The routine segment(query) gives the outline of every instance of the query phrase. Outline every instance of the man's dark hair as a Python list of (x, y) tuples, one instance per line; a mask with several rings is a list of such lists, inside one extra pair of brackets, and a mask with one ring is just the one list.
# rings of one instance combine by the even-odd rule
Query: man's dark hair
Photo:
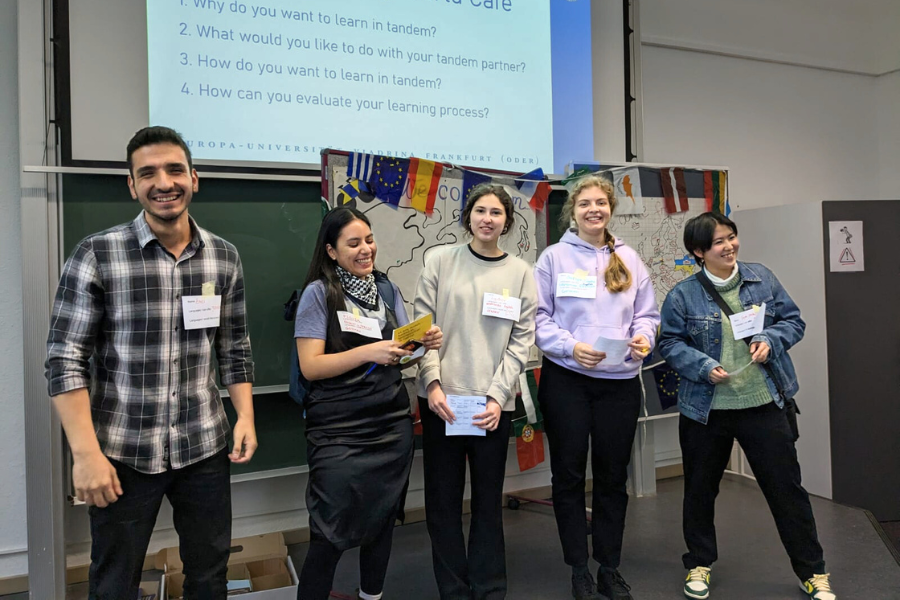
[[(736, 224), (722, 213), (707, 212), (688, 220), (684, 227), (683, 240), (685, 248), (691, 257), (696, 258), (695, 250), (705, 253), (712, 247), (715, 230), (718, 225), (728, 226), (736, 236), (738, 232)], [(702, 265), (702, 260), (697, 261)]]
[(134, 152), (141, 148), (149, 145), (162, 144), (171, 144), (179, 146), (184, 152), (186, 157), (189, 169), (193, 169), (191, 152), (179, 133), (170, 128), (162, 126), (148, 126), (136, 132), (129, 142), (126, 149), (129, 173), (133, 175), (132, 157)]

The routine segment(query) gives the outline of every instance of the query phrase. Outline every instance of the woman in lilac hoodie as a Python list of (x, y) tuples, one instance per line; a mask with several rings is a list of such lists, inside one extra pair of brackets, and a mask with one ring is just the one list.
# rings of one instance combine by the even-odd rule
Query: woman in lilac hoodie
[[(572, 565), (572, 595), (577, 599), (630, 599), (629, 586), (618, 571), (628, 498), (626, 490), (627, 470), (641, 404), (640, 366), (652, 349), (660, 317), (650, 276), (639, 255), (607, 230), (616, 206), (615, 187), (606, 179), (592, 174), (577, 181), (563, 208), (561, 222), (568, 227), (560, 242), (545, 249), (534, 268), (539, 297), (536, 319), (536, 342), (544, 356), (538, 396), (550, 447), (554, 509), (566, 564)], [(585, 523), (585, 479), (589, 437), (594, 484), (592, 522), (593, 558), (600, 564), (596, 584), (591, 576)]]

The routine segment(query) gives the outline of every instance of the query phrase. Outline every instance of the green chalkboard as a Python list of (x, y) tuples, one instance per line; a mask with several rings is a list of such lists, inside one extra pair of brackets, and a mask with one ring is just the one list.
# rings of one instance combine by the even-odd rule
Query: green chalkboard
[[(322, 217), (319, 183), (202, 178), (201, 174), (200, 190), (191, 203), (190, 212), (200, 226), (228, 240), (237, 247), (243, 262), (250, 333), (256, 372), (255, 387), (287, 384), (289, 354), (293, 325), (283, 320), (282, 306), (294, 289), (303, 283)], [(69, 255), (76, 244), (87, 235), (133, 219), (140, 212), (140, 205), (130, 197), (124, 176), (88, 175), (63, 175), (63, 240), (65, 255)], [(285, 393), (256, 394), (255, 401), (257, 426), (260, 448), (255, 459), (248, 465), (233, 468), (234, 474), (302, 465), (306, 463), (306, 455), (302, 411)], [(234, 417), (230, 404), (226, 402), (230, 418)]]

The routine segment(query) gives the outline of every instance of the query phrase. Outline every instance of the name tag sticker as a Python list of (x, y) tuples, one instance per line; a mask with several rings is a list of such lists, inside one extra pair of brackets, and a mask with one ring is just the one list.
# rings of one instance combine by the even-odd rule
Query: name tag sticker
[(739, 340), (760, 333), (764, 327), (765, 313), (766, 305), (764, 302), (760, 307), (755, 306), (748, 310), (733, 314), (730, 318), (734, 339)]
[(344, 311), (338, 311), (337, 314), (341, 330), (348, 333), (353, 333), (376, 339), (382, 339), (382, 333), (377, 319), (360, 316), (357, 308), (354, 314)]
[(190, 330), (214, 327), (218, 327), (220, 323), (221, 301), (223, 296), (219, 295), (214, 295), (210, 296), (182, 296), (182, 304), (184, 323), (185, 329)]
[(518, 321), (520, 316), (521, 308), (521, 299), (510, 296), (505, 297), (502, 295), (490, 293), (485, 293), (483, 300), (483, 308), (482, 315)]
[(587, 276), (586, 272), (579, 270), (574, 274), (562, 273), (557, 276), (556, 297), (596, 298), (597, 280), (597, 276)]

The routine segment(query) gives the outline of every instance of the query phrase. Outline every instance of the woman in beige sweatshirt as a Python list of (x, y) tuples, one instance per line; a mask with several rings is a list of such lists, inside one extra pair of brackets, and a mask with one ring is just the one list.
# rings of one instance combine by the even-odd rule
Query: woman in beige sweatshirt
[[(507, 589), (501, 500), (511, 423), (519, 374), (524, 370), (534, 338), (534, 325), (537, 297), (531, 266), (521, 259), (507, 254), (498, 246), (499, 238), (513, 227), (515, 211), (509, 194), (499, 185), (481, 184), (472, 189), (463, 212), (463, 224), (472, 241), (468, 244), (441, 249), (430, 255), (418, 282), (415, 303), (416, 318), (431, 312), (445, 334), (440, 352), (428, 352), (421, 362), (418, 380), (420, 411), (422, 415), (426, 519), (432, 542), (433, 568), (442, 600), (492, 600), (505, 598)], [(478, 397), (479, 409), (470, 418), (474, 435), (446, 435), (446, 427), (458, 420), (451, 406), (454, 396)], [(466, 549), (461, 520), (467, 461), (471, 477), (471, 521), (468, 545)]]

